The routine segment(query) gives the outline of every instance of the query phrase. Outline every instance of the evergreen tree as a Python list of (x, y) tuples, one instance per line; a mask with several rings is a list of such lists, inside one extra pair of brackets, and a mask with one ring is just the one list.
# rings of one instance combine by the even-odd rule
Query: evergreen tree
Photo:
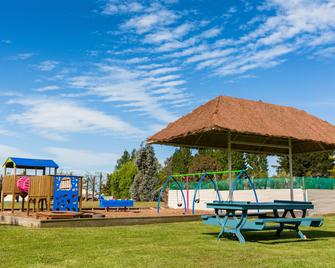
[(139, 151), (137, 152), (136, 163), (139, 171), (135, 177), (131, 188), (131, 192), (133, 199), (141, 201), (148, 201), (151, 199), (151, 195), (159, 184), (158, 172), (159, 170), (159, 163), (155, 155), (154, 150), (152, 146), (148, 144), (141, 147)]
[(258, 178), (264, 178), (268, 177), (268, 163), (267, 156), (263, 154), (253, 154), (249, 153), (244, 157), (246, 157), (246, 161), (248, 166), (247, 171), (250, 176)]
[(131, 160), (131, 156), (127, 150), (124, 150), (123, 154), (122, 154), (121, 158), (118, 159), (116, 164), (115, 169), (116, 170), (120, 169), (122, 165), (126, 163)]
[[(293, 175), (299, 177), (307, 176), (320, 177), (329, 177), (331, 171), (333, 167), (333, 159), (329, 153), (313, 153), (310, 154), (293, 155)], [(279, 157), (279, 161), (278, 173), (283, 172), (283, 171), (289, 174), (289, 161), (288, 156)]]
[(115, 171), (110, 175), (109, 179), (111, 186), (111, 193), (114, 198), (118, 198), (122, 199), (126, 198), (130, 198), (130, 188), (134, 180), (134, 178), (138, 171), (134, 161), (129, 161), (125, 163), (124, 163), (119, 169)]

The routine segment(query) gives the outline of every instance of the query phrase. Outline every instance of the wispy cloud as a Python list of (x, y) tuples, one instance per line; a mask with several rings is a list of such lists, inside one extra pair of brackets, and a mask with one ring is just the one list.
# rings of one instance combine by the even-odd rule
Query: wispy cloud
[(59, 63), (58, 61), (50, 60), (45, 60), (47, 61), (43, 61), (36, 65), (35, 64), (36, 69), (40, 70), (41, 71), (51, 71), (55, 69)]
[(46, 138), (56, 140), (65, 140), (70, 133), (85, 133), (118, 134), (122, 133), (122, 135), (138, 135), (142, 133), (142, 131), (128, 123), (115, 116), (110, 115), (103, 112), (85, 107), (78, 104), (64, 99), (39, 98), (29, 99), (30, 98), (21, 100), (13, 99), (8, 102), (8, 104), (22, 105), (22, 112), (11, 114), (8, 117), (8, 121), (24, 126), (29, 126), (30, 129)]
[(48, 85), (50, 86), (41, 87), (36, 89), (37, 92), (44, 92), (55, 91), (61, 89), (61, 87), (56, 85)]
[(155, 10), (155, 9), (151, 12), (149, 12), (143, 15), (136, 16), (131, 18), (122, 25), (122, 28), (126, 30), (134, 30), (139, 34), (147, 33), (156, 27), (160, 27), (164, 26), (169, 25), (175, 22), (179, 16), (173, 12), (169, 10), (165, 9), (161, 9)]
[[(194, 66), (198, 70), (207, 69), (211, 71), (213, 75), (223, 76), (234, 75), (239, 75), (256, 69), (273, 67), (285, 61), (287, 54), (314, 51), (315, 56), (333, 57), (333, 47), (335, 43), (335, 4), (333, 0), (297, 0), (293, 1), (275, 0), (267, 0), (259, 9), (260, 14), (257, 13), (255, 17), (250, 19), (242, 29), (246, 33), (234, 39), (225, 39), (219, 38), (223, 31), (222, 26), (216, 26), (206, 29), (208, 22), (204, 24), (194, 22), (190, 23), (186, 22), (182, 12), (176, 12), (160, 5), (145, 14), (132, 16), (122, 25), (124, 30), (133, 30), (141, 37), (143, 42), (152, 46), (151, 52), (160, 53), (161, 58), (173, 58), (177, 61)], [(231, 7), (223, 17), (227, 19), (237, 12), (237, 7)], [(192, 33), (195, 24), (200, 26)], [(179, 35), (177, 29), (181, 29)]]
[(123, 13), (133, 12), (134, 13), (140, 12), (144, 10), (144, 6), (138, 1), (127, 1), (113, 0), (109, 0), (104, 6), (102, 10), (102, 14), (107, 15), (113, 15)]
[(114, 166), (119, 155), (112, 153), (102, 152), (89, 150), (77, 149), (58, 147), (48, 147), (44, 148), (45, 153), (46, 152), (60, 165), (62, 169), (74, 170), (79, 173), (84, 173), (87, 171), (94, 171), (111, 172), (114, 168)]
[(178, 100), (187, 102), (188, 98), (179, 87), (185, 82), (179, 78), (181, 77), (176, 74), (180, 69), (176, 67), (160, 67), (149, 70), (123, 67), (117, 65), (104, 63), (99, 65), (97, 69), (94, 71), (94, 75), (82, 75), (69, 78), (69, 87), (83, 89), (93, 95), (99, 96), (105, 102), (112, 102), (121, 107), (125, 107), (127, 112), (134, 112), (154, 118), (164, 122), (170, 122), (176, 118), (175, 113), (164, 108), (164, 103)]
[(19, 148), (13, 146), (9, 146), (4, 144), (0, 144), (0, 159), (1, 163), (4, 163), (7, 158), (10, 157), (26, 157), (30, 158), (34, 157), (34, 155)]

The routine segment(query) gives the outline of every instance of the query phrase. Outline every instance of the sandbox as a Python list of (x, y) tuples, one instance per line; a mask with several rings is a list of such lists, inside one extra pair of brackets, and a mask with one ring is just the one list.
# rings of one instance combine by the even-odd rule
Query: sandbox
[[(87, 209), (82, 211), (83, 215), (71, 219), (67, 218), (59, 219), (48, 219), (34, 212), (27, 216), (27, 214), (16, 209), (13, 214), (9, 211), (5, 211), (0, 214), (0, 224), (16, 225), (21, 226), (37, 228), (54, 227), (94, 227), (113, 226), (136, 225), (144, 224), (165, 223), (197, 221), (201, 221), (201, 215), (208, 214), (208, 211), (196, 211), (195, 215), (185, 214), (183, 209), (162, 208), (158, 215), (156, 208), (150, 207), (152, 208), (144, 208), (132, 209), (124, 211), (109, 211), (98, 209)], [(86, 217), (91, 213), (93, 217)]]

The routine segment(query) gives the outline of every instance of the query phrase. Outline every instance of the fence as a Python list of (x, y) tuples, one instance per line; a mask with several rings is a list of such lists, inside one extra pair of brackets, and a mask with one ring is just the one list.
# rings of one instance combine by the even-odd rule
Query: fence
[[(294, 180), (293, 187), (296, 189), (335, 189), (335, 178), (324, 178), (302, 177), (295, 177)], [(290, 189), (290, 179), (286, 178), (254, 178), (252, 180), (254, 184), (256, 189)], [(247, 180), (242, 179), (237, 182), (236, 190), (250, 190), (251, 188)], [(229, 190), (229, 185), (227, 180), (214, 181), (215, 182), (219, 190)], [(215, 187), (211, 181), (206, 181), (201, 183), (200, 189), (212, 189)], [(170, 190), (178, 190), (178, 185), (173, 181), (170, 185)], [(189, 189), (192, 190), (196, 188), (197, 182), (189, 182)], [(186, 182), (179, 182), (179, 183), (183, 189), (186, 189)]]

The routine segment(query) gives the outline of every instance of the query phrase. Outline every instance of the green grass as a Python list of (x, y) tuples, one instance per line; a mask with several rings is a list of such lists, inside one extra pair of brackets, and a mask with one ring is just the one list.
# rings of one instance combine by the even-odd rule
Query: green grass
[(324, 227), (312, 229), (304, 229), (309, 239), (305, 241), (299, 240), (293, 232), (284, 232), (281, 238), (277, 238), (272, 232), (246, 233), (247, 243), (243, 246), (235, 240), (225, 238), (221, 241), (216, 240), (218, 228), (204, 225), (199, 222), (119, 227), (91, 228), (75, 228), (33, 229), (11, 226), (0, 226), (0, 267), (147, 267), (278, 267), (334, 267), (335, 253), (335, 217), (326, 217)]

